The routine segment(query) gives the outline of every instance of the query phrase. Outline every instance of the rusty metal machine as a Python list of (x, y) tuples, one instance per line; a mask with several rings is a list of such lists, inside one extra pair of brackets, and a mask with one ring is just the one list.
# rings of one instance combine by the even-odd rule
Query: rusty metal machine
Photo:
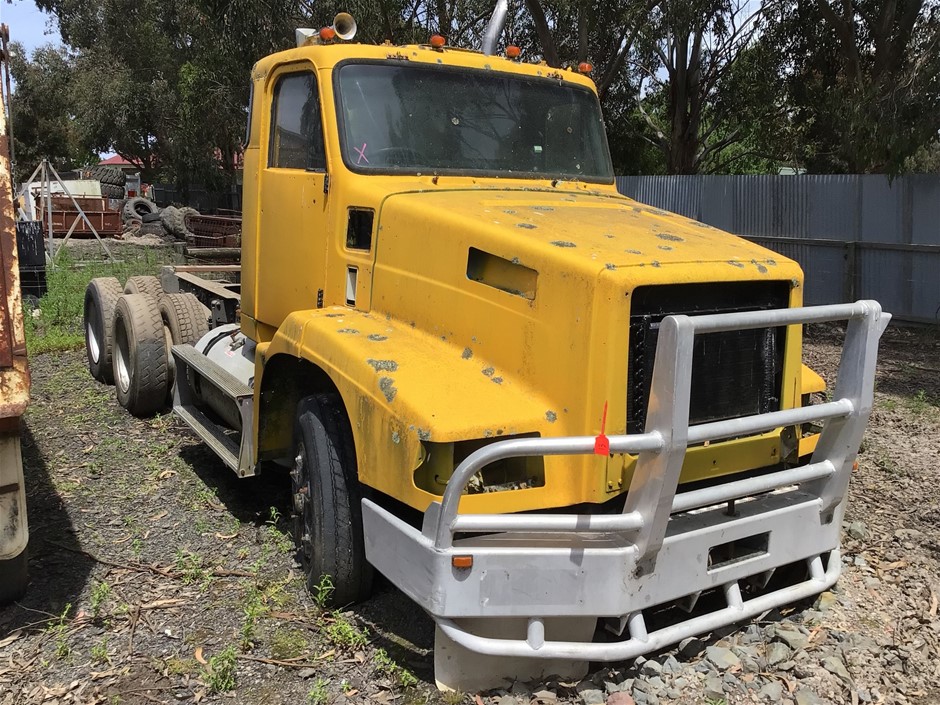
[[(27, 550), (28, 537), (26, 500), (20, 442), (20, 421), (29, 401), (30, 378), (27, 361), (18, 266), (10, 155), (10, 139), (4, 101), (0, 99), (0, 603), (16, 598), (25, 590), (27, 579)], [(7, 25), (1, 25), (0, 32), (4, 39), (0, 63), (6, 63), (6, 49)]]

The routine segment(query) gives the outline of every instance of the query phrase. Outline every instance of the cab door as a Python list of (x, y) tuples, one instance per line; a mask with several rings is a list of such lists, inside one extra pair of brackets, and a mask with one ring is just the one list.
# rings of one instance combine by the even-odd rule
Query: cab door
[(261, 155), (262, 165), (259, 188), (259, 226), (257, 252), (254, 318), (260, 324), (258, 332), (277, 328), (288, 314), (297, 310), (316, 308), (325, 283), (330, 213), (327, 191), (326, 158), (319, 87), (314, 66), (308, 62), (283, 66), (273, 73), (269, 83), (271, 105), (266, 154)]

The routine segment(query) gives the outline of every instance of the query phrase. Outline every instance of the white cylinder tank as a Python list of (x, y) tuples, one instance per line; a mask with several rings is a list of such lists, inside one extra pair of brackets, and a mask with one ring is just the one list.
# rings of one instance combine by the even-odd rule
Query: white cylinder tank
[(248, 387), (254, 387), (255, 361), (254, 363), (256, 344), (242, 333), (238, 324), (227, 324), (212, 329), (195, 344), (196, 350), (205, 355)]

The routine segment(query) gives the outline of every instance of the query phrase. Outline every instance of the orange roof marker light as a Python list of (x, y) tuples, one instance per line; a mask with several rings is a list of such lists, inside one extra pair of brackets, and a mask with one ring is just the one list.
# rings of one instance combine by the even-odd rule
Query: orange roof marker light
[(446, 40), (444, 36), (437, 34), (433, 34), (430, 38), (429, 42), (432, 48), (440, 50), (445, 46)]
[(319, 34), (320, 40), (324, 42), (329, 42), (333, 40), (336, 35), (336, 31), (331, 27), (327, 26), (320, 29)]
[(505, 52), (507, 58), (512, 59), (517, 59), (521, 54), (521, 50), (518, 46), (514, 45), (508, 45)]
[(578, 66), (578, 71), (583, 74), (589, 74), (593, 69), (593, 65), (589, 62), (581, 62)]

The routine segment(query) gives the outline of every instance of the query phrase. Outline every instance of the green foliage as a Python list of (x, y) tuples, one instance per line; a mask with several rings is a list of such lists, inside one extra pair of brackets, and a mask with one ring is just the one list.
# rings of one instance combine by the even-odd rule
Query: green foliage
[(327, 689), (329, 681), (319, 676), (314, 682), (312, 687), (307, 695), (307, 700), (310, 705), (326, 705), (329, 700), (329, 695)]
[(116, 276), (121, 283), (131, 276), (142, 274), (157, 274), (161, 265), (165, 261), (159, 254), (147, 248), (138, 258), (116, 263), (100, 261), (78, 263), (72, 260), (67, 249), (56, 255), (56, 267), (47, 269), (47, 293), (39, 300), (37, 316), (29, 305), (25, 305), (24, 316), (27, 350), (30, 355), (81, 348), (84, 344), (83, 315), (85, 289), (90, 280), (97, 277)]
[(100, 663), (106, 663), (111, 662), (108, 653), (108, 640), (107, 636), (103, 636), (101, 641), (92, 646), (90, 654), (93, 662)]
[(364, 648), (368, 643), (367, 633), (361, 630), (347, 619), (343, 613), (336, 611), (331, 614), (332, 619), (326, 628), (326, 633), (329, 638), (337, 648), (351, 650)]
[[(418, 680), (416, 676), (406, 669), (397, 664), (387, 653), (384, 649), (380, 648), (376, 650), (374, 657), (374, 664), (377, 670), (388, 677), (396, 680), (401, 687), (406, 688), (411, 688), (418, 684)], [(464, 695), (460, 693), (454, 693), (455, 697), (453, 701), (452, 705), (456, 705), (464, 700)]]
[(233, 690), (236, 685), (237, 655), (234, 647), (230, 646), (210, 658), (207, 665), (202, 674), (207, 686), (212, 692), (221, 693)]
[(75, 107), (69, 99), (69, 86), (74, 74), (74, 60), (63, 50), (48, 46), (39, 47), (28, 57), (22, 45), (14, 42), (10, 48), (10, 69), (17, 87), (12, 98), (16, 163), (14, 180), (21, 181), (27, 179), (42, 159), (47, 158), (57, 170), (66, 170), (98, 162), (97, 156), (78, 130)]
[(55, 646), (54, 651), (55, 657), (60, 660), (67, 660), (71, 654), (71, 648), (68, 642), (68, 615), (72, 607), (71, 603), (67, 603), (59, 616), (50, 625), (49, 630), (53, 636)]
[(335, 588), (330, 575), (323, 575), (313, 590), (313, 598), (316, 605), (322, 609), (326, 606)]
[(97, 619), (99, 617), (102, 607), (110, 595), (110, 587), (107, 582), (102, 581), (96, 584), (92, 591), (91, 600), (91, 609), (93, 617)]

